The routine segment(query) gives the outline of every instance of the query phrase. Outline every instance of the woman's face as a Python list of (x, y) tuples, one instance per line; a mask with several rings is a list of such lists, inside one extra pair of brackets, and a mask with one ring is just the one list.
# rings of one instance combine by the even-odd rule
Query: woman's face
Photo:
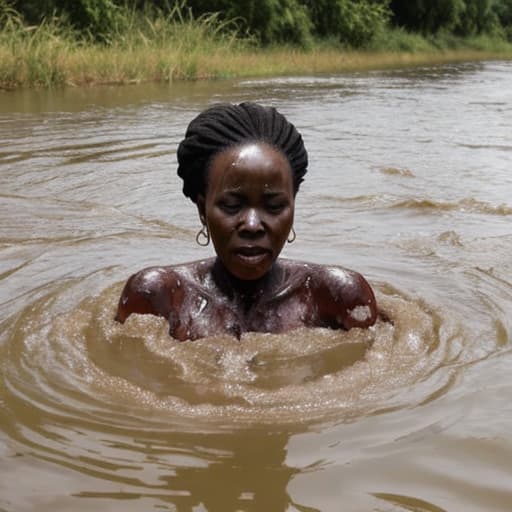
[(291, 169), (288, 161), (282, 153), (268, 145), (259, 143), (253, 143), (225, 150), (214, 157), (208, 172), (206, 196), (199, 196), (197, 204), (202, 222), (207, 224), (217, 255), (227, 270), (236, 277), (243, 280), (254, 280), (263, 277), (269, 270), (281, 251), (292, 227), (294, 214), (294, 193)]

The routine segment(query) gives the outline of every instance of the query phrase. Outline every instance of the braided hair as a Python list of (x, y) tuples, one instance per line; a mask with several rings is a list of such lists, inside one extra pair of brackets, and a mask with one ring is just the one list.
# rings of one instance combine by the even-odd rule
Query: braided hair
[(265, 143), (282, 152), (289, 162), (292, 173), (294, 192), (296, 193), (307, 171), (308, 157), (301, 135), (291, 123), (273, 107), (265, 107), (256, 103), (246, 102), (238, 105), (230, 104), (219, 104), (206, 109), (190, 122), (183, 141), (179, 145), (177, 154), (178, 160), (178, 174), (183, 180), (183, 194), (197, 203), (197, 196), (206, 192), (208, 168), (214, 156), (226, 149), (248, 143)]

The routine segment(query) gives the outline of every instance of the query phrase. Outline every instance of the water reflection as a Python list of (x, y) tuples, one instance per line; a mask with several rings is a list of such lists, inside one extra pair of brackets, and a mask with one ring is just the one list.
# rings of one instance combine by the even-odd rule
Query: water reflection
[(140, 451), (146, 455), (148, 462), (152, 461), (158, 465), (159, 483), (141, 492), (135, 490), (101, 493), (90, 491), (82, 491), (76, 495), (83, 498), (109, 498), (117, 500), (152, 498), (164, 503), (172, 503), (179, 512), (198, 510), (200, 506), (211, 512), (224, 512), (228, 510), (260, 511), (265, 510), (286, 511), (292, 504), (301, 510), (316, 510), (294, 504), (287, 492), (288, 481), (299, 471), (286, 466), (285, 462), (287, 442), (290, 434), (268, 431), (240, 431), (236, 432), (202, 435), (190, 435), (176, 434), (168, 439), (141, 439), (137, 441)]
[(446, 512), (448, 511), (424, 500), (408, 496), (384, 493), (375, 493), (374, 496), (391, 504), (400, 507), (401, 509), (413, 512)]

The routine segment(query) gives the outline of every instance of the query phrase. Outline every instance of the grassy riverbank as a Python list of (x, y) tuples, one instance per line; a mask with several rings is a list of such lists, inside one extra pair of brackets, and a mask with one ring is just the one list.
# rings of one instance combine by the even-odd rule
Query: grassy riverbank
[(0, 88), (7, 89), (26, 87), (48, 87), (69, 85), (122, 84), (155, 81), (163, 82), (234, 77), (255, 77), (291, 74), (326, 73), (488, 59), (512, 59), (512, 44), (502, 39), (484, 36), (462, 39), (451, 36), (437, 36), (429, 39), (396, 29), (387, 29), (378, 35), (367, 49), (357, 51), (344, 48), (330, 42), (313, 43), (309, 48), (279, 47), (260, 48), (252, 39), (238, 37), (236, 32), (213, 16), (196, 19), (182, 17), (152, 18), (133, 15), (133, 19), (129, 19), (105, 42), (97, 43), (57, 20), (47, 21), (37, 26), (28, 26), (14, 15), (4, 21), (0, 34)]

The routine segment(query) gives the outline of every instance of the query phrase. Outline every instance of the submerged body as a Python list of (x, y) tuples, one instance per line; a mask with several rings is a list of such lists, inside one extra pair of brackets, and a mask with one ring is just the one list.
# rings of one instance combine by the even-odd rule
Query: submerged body
[(191, 340), (224, 333), (239, 337), (245, 332), (259, 332), (280, 333), (301, 327), (326, 327), (338, 329), (349, 329), (353, 327), (368, 327), (376, 321), (377, 311), (374, 295), (366, 280), (359, 274), (339, 267), (330, 267), (284, 259), (277, 260), (267, 274), (239, 292), (235, 278), (227, 272), (217, 258), (177, 266), (153, 267), (137, 272), (128, 280), (120, 298), (116, 320), (123, 323), (132, 313), (151, 314), (166, 318), (169, 323), (169, 334), (179, 341)]

